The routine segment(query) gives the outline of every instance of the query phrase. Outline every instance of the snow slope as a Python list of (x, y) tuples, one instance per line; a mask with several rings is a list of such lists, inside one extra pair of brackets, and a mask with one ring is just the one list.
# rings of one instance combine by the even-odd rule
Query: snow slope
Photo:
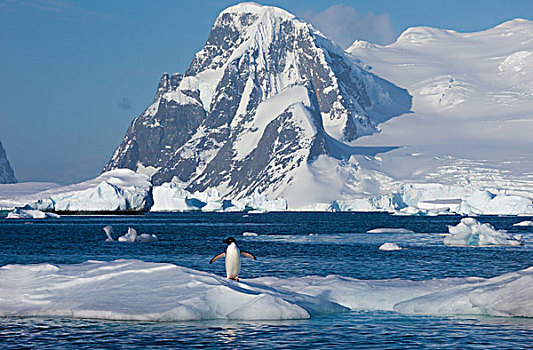
[[(401, 147), (371, 160), (370, 167), (389, 177), (393, 183), (415, 186), (426, 184), (434, 196), (426, 196), (425, 203), (410, 203), (418, 208), (456, 210), (458, 205), (479, 190), (491, 191), (490, 200), (496, 195), (518, 195), (526, 198), (499, 199), (490, 203), (486, 201), (485, 207), (477, 212), (518, 214), (525, 210), (530, 212), (533, 180), (533, 160), (531, 156), (533, 123), (533, 21), (516, 19), (482, 32), (463, 33), (426, 27), (417, 27), (406, 30), (395, 42), (385, 47), (357, 41), (347, 50), (371, 71), (407, 89), (413, 97), (413, 113), (392, 119), (381, 125), (382, 133), (362, 137), (354, 142), (358, 145), (384, 145)], [(527, 206), (515, 211), (501, 207), (508, 206)], [(470, 210), (463, 206), (464, 212), (476, 214), (476, 209)]]
[(135, 260), (117, 260), (112, 262), (90, 261), (74, 265), (8, 265), (0, 268), (0, 316), (30, 317), (35, 316), (55, 316), (100, 319), (156, 321), (183, 321), (213, 319), (270, 320), (303, 319), (323, 314), (344, 312), (350, 310), (378, 310), (427, 315), (479, 315), (533, 317), (533, 267), (488, 279), (470, 277), (437, 280), (415, 281), (394, 279), (384, 280), (361, 280), (338, 276), (289, 278), (263, 277), (235, 282), (214, 274), (198, 271), (167, 263), (152, 263)]

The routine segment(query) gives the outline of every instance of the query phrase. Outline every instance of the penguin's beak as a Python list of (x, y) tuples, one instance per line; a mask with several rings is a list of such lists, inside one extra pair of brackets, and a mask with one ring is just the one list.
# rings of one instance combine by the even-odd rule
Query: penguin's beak
[(227, 238), (223, 240), (223, 243), (228, 244), (229, 244), (229, 240)]

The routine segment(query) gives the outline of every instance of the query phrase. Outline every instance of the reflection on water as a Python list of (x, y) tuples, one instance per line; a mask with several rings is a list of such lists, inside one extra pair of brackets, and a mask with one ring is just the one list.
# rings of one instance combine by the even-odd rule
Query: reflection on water
[(486, 317), (481, 318), (455, 317), (414, 317), (385, 312), (351, 312), (332, 316), (317, 317), (309, 320), (269, 322), (255, 321), (214, 321), (167, 323), (126, 322), (81, 320), (60, 318), (0, 319), (0, 337), (3, 346), (11, 348), (35, 347), (41, 349), (64, 347), (73, 348), (107, 347), (148, 348), (152, 347), (231, 348), (238, 347), (267, 348), (328, 348), (332, 346), (346, 347), (387, 348), (404, 349), (419, 347), (477, 348), (481, 349), (526, 348), (530, 346), (533, 333), (533, 320)]

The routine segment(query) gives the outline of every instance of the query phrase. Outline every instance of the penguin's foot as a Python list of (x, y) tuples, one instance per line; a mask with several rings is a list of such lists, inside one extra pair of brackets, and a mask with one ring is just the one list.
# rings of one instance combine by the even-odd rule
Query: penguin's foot
[(238, 277), (226, 277), (231, 280), (239, 281)]

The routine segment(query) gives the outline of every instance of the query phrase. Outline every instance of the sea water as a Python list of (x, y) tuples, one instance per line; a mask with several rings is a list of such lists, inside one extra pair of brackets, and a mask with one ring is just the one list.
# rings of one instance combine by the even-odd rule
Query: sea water
[[(532, 218), (500, 217), (477, 217), (478, 221), (491, 223), (495, 228), (524, 235), (525, 245), (517, 247), (450, 247), (443, 245), (442, 239), (448, 225), (456, 225), (462, 218), (455, 216), (419, 217), (396, 216), (380, 213), (269, 213), (265, 214), (215, 213), (151, 214), (128, 216), (65, 216), (57, 220), (0, 220), (0, 265), (44, 263), (57, 264), (73, 264), (93, 260), (135, 259), (153, 262), (165, 262), (221, 275), (225, 274), (223, 261), (209, 265), (209, 260), (225, 248), (222, 240), (229, 236), (235, 237), (240, 247), (257, 255), (258, 261), (244, 259), (240, 277), (244, 279), (268, 276), (286, 278), (290, 277), (338, 275), (366, 280), (395, 278), (417, 280), (453, 277), (491, 277), (533, 266), (533, 227), (517, 227), (512, 224)], [(275, 348), (414, 348), (419, 347), (450, 348), (531, 348), (533, 344), (533, 318), (408, 316), (392, 312), (375, 312), (354, 311), (293, 321), (234, 321), (214, 320), (183, 322), (136, 322), (89, 320), (70, 318), (0, 318), (0, 347), (11, 348), (142, 348), (176, 347), (227, 348), (241, 347), (250, 348), (268, 347)], [(140, 244), (106, 242), (102, 226), (113, 225), (117, 237), (133, 226), (139, 233), (157, 234), (159, 242)], [(365, 233), (374, 228), (405, 228), (414, 233)], [(385, 242), (395, 243), (406, 249), (384, 253), (377, 248)], [(243, 236), (243, 232), (254, 232), (258, 235)]]

